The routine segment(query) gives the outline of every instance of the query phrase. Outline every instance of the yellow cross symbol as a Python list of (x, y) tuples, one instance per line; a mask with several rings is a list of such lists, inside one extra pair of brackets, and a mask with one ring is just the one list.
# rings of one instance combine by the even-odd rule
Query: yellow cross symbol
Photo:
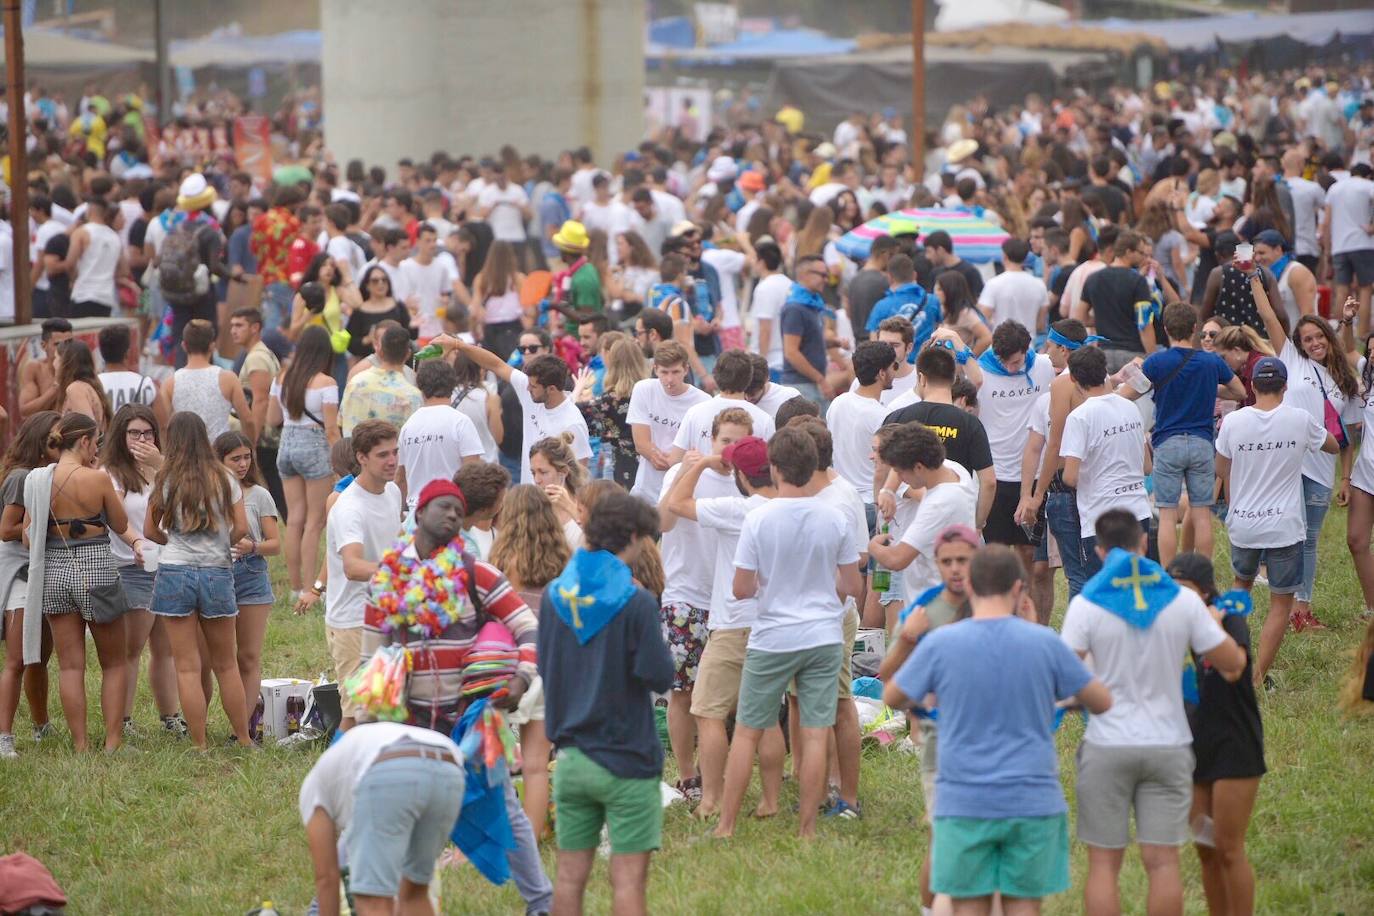
[(1161, 581), (1161, 574), (1154, 572), (1144, 575), (1140, 573), (1138, 556), (1131, 556), (1132, 575), (1124, 577), (1113, 577), (1110, 584), (1116, 588), (1130, 587), (1134, 590), (1135, 610), (1145, 610), (1148, 606), (1141, 586), (1155, 584)]
[(595, 598), (591, 596), (587, 597), (579, 597), (579, 587), (574, 585), (571, 589), (559, 586), (559, 595), (569, 604), (572, 615), (574, 628), (579, 630), (583, 627), (579, 611), (580, 606), (590, 606), (595, 603)]

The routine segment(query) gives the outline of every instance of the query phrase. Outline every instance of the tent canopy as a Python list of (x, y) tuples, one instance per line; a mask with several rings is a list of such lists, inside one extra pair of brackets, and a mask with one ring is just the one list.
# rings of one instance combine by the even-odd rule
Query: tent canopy
[(262, 36), (212, 34), (203, 38), (170, 42), (169, 55), (173, 66), (197, 69), (208, 67), (233, 68), (267, 64), (320, 63), (322, 51), (322, 40), (320, 31), (298, 30)]
[[(46, 68), (69, 67), (88, 69), (124, 67), (129, 65), (155, 61), (155, 54), (149, 50), (75, 37), (56, 30), (31, 28), (23, 30), (25, 67)], [(0, 61), (4, 60), (3, 47), (0, 47)]]
[(1287, 38), (1304, 45), (1321, 47), (1329, 44), (1337, 34), (1345, 36), (1374, 36), (1374, 10), (1349, 11), (1283, 15), (1272, 15), (1250, 12), (1209, 17), (1147, 20), (1106, 19), (1093, 23), (1097, 27), (1114, 31), (1127, 31), (1152, 35), (1166, 42), (1174, 51), (1201, 51), (1214, 48), (1219, 41), (1235, 44), (1279, 38)]
[(1012, 22), (1025, 25), (1039, 25), (1054, 24), (1068, 21), (1069, 15), (1063, 8), (1038, 0), (942, 0), (935, 24), (936, 32), (947, 32)]

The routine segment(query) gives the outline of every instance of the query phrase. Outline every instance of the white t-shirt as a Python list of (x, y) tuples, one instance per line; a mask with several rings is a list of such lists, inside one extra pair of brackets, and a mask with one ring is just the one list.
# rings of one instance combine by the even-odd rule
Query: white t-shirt
[[(672, 446), (683, 417), (692, 406), (711, 399), (709, 394), (693, 386), (688, 386), (677, 396), (669, 396), (658, 378), (648, 378), (635, 383), (626, 413), (628, 424), (648, 426), (653, 445), (666, 453)], [(632, 494), (651, 502), (658, 502), (665, 473), (655, 468), (647, 458), (639, 457), (638, 470)]]
[(328, 626), (336, 628), (362, 627), (369, 582), (347, 580), (344, 571), (341, 549), (349, 544), (362, 544), (364, 558), (375, 561), (392, 545), (400, 532), (402, 501), (400, 491), (396, 484), (387, 481), (382, 494), (371, 493), (355, 480), (339, 496), (327, 516), (326, 531), (327, 580), (325, 621)]
[(528, 376), (520, 370), (512, 370), (510, 382), (521, 404), (523, 417), (523, 445), (521, 459), (521, 483), (534, 483), (529, 464), (529, 448), (544, 438), (556, 437), (566, 430), (572, 430), (574, 437), (571, 450), (577, 460), (591, 459), (591, 452), (587, 424), (581, 412), (567, 394), (556, 408), (550, 410), (541, 404), (536, 404), (530, 397)]
[(480, 209), (492, 208), (487, 220), (495, 239), (514, 242), (522, 242), (526, 240), (525, 223), (521, 208), (528, 205), (528, 197), (524, 189), (517, 184), (508, 183), (504, 190), (494, 183), (483, 188), (477, 198)]
[(816, 498), (833, 506), (841, 512), (845, 519), (861, 555), (866, 553), (869, 536), (865, 504), (854, 487), (841, 477), (833, 477), (827, 486), (816, 493)]
[(631, 229), (630, 215), (632, 210), (613, 198), (608, 204), (599, 204), (593, 200), (586, 203), (582, 211), (582, 221), (588, 232), (598, 228), (605, 232), (609, 241), (609, 254), (612, 264), (618, 263), (617, 246), (613, 243), (616, 236)]
[(452, 740), (441, 732), (394, 722), (374, 722), (359, 725), (349, 731), (324, 752), (302, 782), (298, 797), (298, 807), (303, 823), (308, 823), (317, 808), (323, 808), (334, 822), (336, 831), (341, 834), (349, 825), (353, 808), (355, 788), (382, 752), (401, 741), (426, 745), (447, 751), (461, 764), (464, 758)]
[[(1326, 368), (1304, 356), (1290, 340), (1285, 340), (1279, 355), (1288, 372), (1288, 383), (1283, 403), (1304, 410), (1325, 428), (1325, 405), (1322, 393), (1347, 425), (1360, 421), (1360, 402), (1358, 397), (1347, 399), (1337, 386)], [(1305, 455), (1301, 475), (1329, 488), (1335, 485), (1337, 456), (1316, 450)]]
[[(436, 311), (441, 307), (447, 308), (452, 297), (453, 283), (459, 279), (457, 271), (451, 258), (436, 255), (427, 266), (412, 257), (402, 261), (399, 268), (405, 295), (417, 295), (420, 320), (419, 335), (423, 338), (434, 337), (443, 331), (443, 323)], [(396, 298), (400, 300), (401, 296), (397, 293)]]
[(781, 653), (843, 643), (842, 624), (844, 608), (836, 589), (837, 567), (858, 561), (859, 549), (841, 512), (815, 497), (773, 499), (749, 513), (744, 520), (733, 566), (758, 573), (757, 612), (747, 646), (753, 651)]
[[(784, 368), (783, 345), (780, 318), (781, 312), (793, 282), (783, 274), (777, 273), (766, 277), (757, 284), (753, 292), (750, 309), (751, 315), (755, 320), (768, 319), (771, 323), (770, 338), (767, 344), (766, 356), (771, 369), (780, 371)], [(756, 333), (756, 341), (752, 349), (758, 353), (759, 347)]]
[(481, 457), (485, 455), (485, 449), (474, 425), (469, 418), (448, 404), (423, 406), (409, 417), (400, 430), (398, 458), (404, 468), (407, 491), (407, 507), (412, 510), (424, 486), (436, 479), (451, 480), (466, 457), (474, 455)]
[(711, 630), (739, 629), (750, 626), (757, 612), (756, 598), (738, 599), (733, 597), (734, 558), (742, 525), (749, 512), (768, 502), (767, 498), (756, 494), (747, 498), (737, 494), (696, 500), (697, 524), (705, 531), (714, 533), (716, 549), (708, 626)]
[(695, 449), (705, 454), (711, 453), (711, 428), (716, 416), (727, 408), (738, 407), (749, 413), (753, 419), (753, 435), (766, 440), (771, 438), (775, 429), (772, 415), (746, 400), (726, 398), (719, 394), (707, 400), (701, 401), (688, 409), (682, 419), (672, 445), (687, 450)]
[(1181, 683), (1183, 662), (1189, 649), (1201, 655), (1213, 650), (1227, 638), (1200, 598), (1190, 589), (1182, 588), (1146, 629), (1137, 628), (1079, 595), (1070, 602), (1062, 627), (1062, 639), (1075, 651), (1092, 653), (1090, 666), (1111, 692), (1112, 706), (1107, 712), (1090, 716), (1084, 740), (1096, 745), (1171, 747), (1190, 746), (1192, 736), (1183, 706)]
[(979, 417), (985, 427), (994, 464), (995, 476), (998, 481), (1020, 481), (1022, 460), (1027, 434), (1027, 422), (1038, 396), (1047, 390), (1056, 373), (1048, 358), (1039, 355), (1030, 371), (1028, 380), (1025, 371), (1008, 377), (985, 371), (979, 391)]
[(720, 303), (721, 313), (721, 326), (725, 328), (739, 327), (741, 323), (738, 305), (739, 278), (747, 263), (746, 255), (738, 251), (716, 248), (703, 249), (701, 260), (715, 268), (719, 276), (721, 295)]
[(1285, 403), (1268, 412), (1251, 405), (1225, 416), (1216, 440), (1217, 453), (1232, 462), (1229, 477), (1229, 505), (1226, 522), (1229, 537), (1233, 545), (1249, 548), (1284, 547), (1304, 541), (1306, 532), (1301, 471), (1310, 453), (1320, 450), (1328, 434), (1323, 425), (1306, 411)]
[(1362, 250), (1374, 250), (1374, 237), (1365, 230), (1374, 220), (1374, 181), (1351, 176), (1338, 181), (1326, 191), (1326, 202), (1331, 209), (1331, 249), (1333, 253)]
[[(672, 529), (662, 533), (661, 550), (666, 585), (660, 601), (664, 605), (683, 603), (699, 609), (711, 608), (717, 534), (689, 519), (677, 518)], [(739, 495), (732, 477), (707, 468), (702, 474), (693, 493), (695, 498), (715, 498)], [(677, 463), (666, 472), (664, 483), (665, 492), (680, 475), (683, 465)]]
[(355, 242), (347, 236), (342, 234), (326, 240), (325, 252), (330, 258), (347, 264), (353, 280), (356, 284), (361, 281), (363, 269), (367, 262), (363, 249)]
[[(910, 392), (914, 391), (917, 381), (917, 374), (914, 370), (903, 377), (894, 377), (891, 387), (881, 392), (880, 397), (880, 404), (887, 405), (889, 413), (892, 409), (891, 405), (897, 399)], [(851, 381), (850, 392), (857, 392), (859, 387), (858, 380)]]
[(903, 571), (906, 594), (911, 599), (942, 581), (934, 556), (936, 538), (945, 527), (954, 524), (975, 525), (977, 497), (977, 485), (968, 471), (956, 462), (946, 460), (942, 466), (958, 475), (958, 482), (943, 483), (930, 488), (919, 502), (912, 521), (903, 528), (900, 540), (918, 551), (918, 555)]
[(1151, 518), (1150, 502), (1144, 486), (1145, 428), (1139, 411), (1134, 403), (1114, 393), (1088, 399), (1067, 416), (1060, 453), (1063, 458), (1077, 458), (1082, 461), (1078, 476), (1077, 501), (1081, 531), (1084, 537), (1092, 536), (1097, 518), (1109, 509), (1120, 508), (1132, 512), (1138, 520)]
[(916, 404), (922, 401), (914, 385), (885, 403), (889, 414), (899, 409)]
[(890, 409), (880, 401), (854, 392), (845, 392), (834, 399), (828, 408), (825, 419), (833, 439), (833, 465), (836, 471), (857, 490), (864, 503), (873, 503), (872, 487), (874, 474), (873, 449), (873, 436), (882, 425)]
[(1006, 271), (987, 280), (979, 297), (978, 304), (983, 310), (992, 328), (1008, 320), (1016, 321), (1034, 335), (1036, 331), (1041, 309), (1048, 303), (1048, 292), (1044, 282), (1024, 270)]
[(157, 395), (157, 387), (151, 377), (132, 371), (119, 370), (102, 372), (97, 375), (114, 412), (127, 404), (134, 403), (151, 407)]
[(799, 391), (794, 387), (772, 382), (768, 382), (765, 391), (755, 406), (766, 412), (769, 416), (775, 418), (778, 410), (784, 403), (800, 395)]
[(1318, 183), (1299, 177), (1285, 178), (1291, 195), (1294, 211), (1294, 250), (1297, 255), (1317, 256), (1320, 252), (1320, 245), (1318, 235), (1318, 227), (1323, 215), (1323, 210), (1326, 200), (1326, 193)]

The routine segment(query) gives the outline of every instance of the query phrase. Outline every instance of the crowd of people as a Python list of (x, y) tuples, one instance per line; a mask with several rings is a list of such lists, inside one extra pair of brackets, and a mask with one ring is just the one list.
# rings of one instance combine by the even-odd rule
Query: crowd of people
[[(877, 676), (883, 701), (908, 719), (932, 837), (922, 876), (922, 911), (952, 897), (956, 912), (1026, 913), (1069, 886), (1069, 829), (1053, 734), (1066, 711), (1090, 715), (1077, 761), (1077, 838), (1088, 848), (1087, 913), (1118, 912), (1117, 878), (1134, 821), (1153, 913), (1182, 913), (1179, 847), (1196, 843), (1210, 913), (1251, 913), (1255, 890), (1244, 841), (1265, 768), (1260, 697), (1283, 686), (1282, 639), (1359, 613), (1323, 603), (1315, 569), (1329, 504), (1347, 506), (1346, 531), (1368, 618), (1374, 615), (1374, 455), (1359, 444), (1374, 405), (1369, 292), (1374, 285), (1374, 72), (1367, 66), (1184, 80), (997, 108), (980, 98), (950, 111), (924, 163), (913, 163), (899, 120), (856, 115), (820, 136), (791, 105), (769, 120), (731, 107), (703, 144), (667, 130), (609, 161), (582, 147), (548, 159), (515, 151), (341, 168), (314, 143), (300, 150), (308, 169), (265, 188), (216, 157), (148, 141), (132, 101), (86, 97), (69, 121), (35, 88), (35, 144), (50, 153), (28, 177), (38, 339), (20, 368), (19, 409), (1, 471), (5, 663), (0, 679), (0, 758), (18, 758), (14, 713), (26, 697), (37, 741), (52, 740), (46, 662), (56, 648), (62, 713), (76, 749), (90, 748), (84, 681), (88, 631), (99, 660), (104, 750), (139, 732), (135, 687), (143, 660), (160, 727), (204, 747), (215, 684), (236, 745), (249, 745), (274, 594), (267, 559), (281, 554), (294, 611), (323, 610), (326, 647), (341, 687), (383, 651), (408, 654), (405, 723), (383, 722), (343, 688), (341, 740), (318, 761), (299, 794), (322, 913), (338, 912), (341, 832), (357, 912), (420, 911), (463, 795), (462, 755), (449, 738), (475, 695), (494, 689), (522, 748), (523, 799), (507, 786), (511, 873), (529, 912), (578, 912), (605, 825), (616, 913), (643, 912), (650, 854), (661, 846), (663, 753), (653, 707), (662, 696), (677, 790), (720, 841), (732, 838), (758, 765), (757, 818), (779, 816), (785, 770), (796, 780), (798, 834), (863, 816), (856, 676)], [(839, 238), (878, 214), (914, 206), (976, 213), (1006, 230), (996, 262), (976, 264), (946, 231), (876, 238), (861, 262), (840, 253)], [(478, 682), (494, 643), (506, 646), (512, 663), (498, 683)], [(557, 881), (538, 857), (556, 803)], [(1255, 583), (1265, 586), (1255, 649), (1246, 617)], [(853, 652), (860, 629), (884, 635), (881, 657)], [(1213, 569), (1216, 524), (1230, 543), (1230, 571)], [(100, 326), (92, 348), (73, 319), (133, 318)], [(1056, 568), (1071, 599), (1056, 633)], [(1361, 678), (1374, 646), (1372, 621), (1351, 677)]]

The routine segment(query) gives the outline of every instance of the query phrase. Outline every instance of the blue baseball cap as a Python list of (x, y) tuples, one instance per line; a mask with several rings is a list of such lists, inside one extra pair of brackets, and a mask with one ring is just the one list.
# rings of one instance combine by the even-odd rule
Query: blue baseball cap
[(1278, 380), (1286, 382), (1288, 378), (1288, 372), (1286, 366), (1279, 358), (1272, 356), (1267, 356), (1260, 359), (1256, 364), (1252, 377), (1252, 381), (1265, 381)]
[(1256, 234), (1253, 240), (1256, 243), (1264, 245), (1282, 250), (1287, 246), (1281, 233), (1274, 229), (1267, 229)]

